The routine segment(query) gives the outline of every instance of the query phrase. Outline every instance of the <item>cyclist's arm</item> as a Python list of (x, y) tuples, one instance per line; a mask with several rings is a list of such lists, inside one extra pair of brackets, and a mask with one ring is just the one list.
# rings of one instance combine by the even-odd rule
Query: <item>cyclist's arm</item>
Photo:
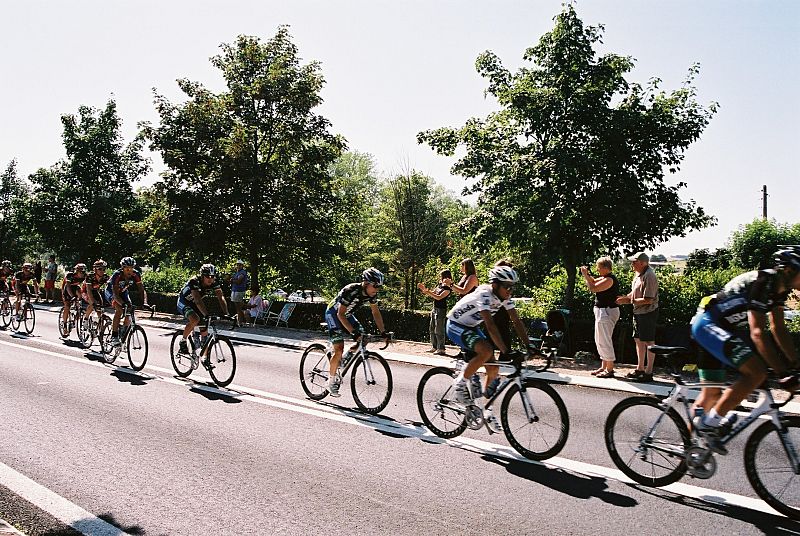
[(502, 353), (507, 353), (511, 350), (504, 343), (497, 327), (490, 312), (486, 310), (481, 310), (480, 314), (484, 322), (486, 330), (488, 333), (495, 347)]
[(751, 339), (759, 354), (774, 371), (778, 374), (783, 374), (787, 368), (780, 360), (769, 336), (766, 324), (766, 314), (759, 311), (750, 310), (748, 313), (748, 319)]
[(510, 319), (514, 325), (515, 331), (518, 337), (523, 344), (526, 349), (530, 346), (530, 341), (527, 334), (527, 331), (523, 323), (518, 314), (516, 309), (508, 309), (507, 312)]
[(216, 296), (220, 304), (220, 306), (224, 312), (225, 316), (229, 316), (229, 312), (228, 307), (222, 292), (221, 288), (217, 288), (215, 291)]
[(377, 304), (371, 302), (370, 306), (372, 314), (380, 333), (384, 333), (385, 331), (384, 323), (382, 317), (382, 315)]
[(148, 297), (142, 282), (138, 280), (137, 285), (139, 290), (143, 298), (143, 304), (146, 305), (148, 304)]
[(85, 293), (87, 297), (87, 301), (92, 307), (94, 304), (94, 291), (91, 285), (84, 284)]
[(793, 367), (797, 367), (799, 363), (797, 352), (790, 335), (786, 327), (783, 309), (779, 307), (773, 310), (770, 314), (770, 324), (772, 327), (773, 338), (782, 352), (787, 358)]
[(202, 293), (198, 290), (192, 289), (191, 293), (193, 300), (194, 305), (197, 307), (204, 316), (208, 316), (208, 311), (203, 301)]
[(347, 309), (345, 305), (339, 304), (337, 311), (337, 317), (341, 323), (344, 328), (348, 331), (351, 335), (355, 329), (353, 325), (349, 321), (346, 316)]

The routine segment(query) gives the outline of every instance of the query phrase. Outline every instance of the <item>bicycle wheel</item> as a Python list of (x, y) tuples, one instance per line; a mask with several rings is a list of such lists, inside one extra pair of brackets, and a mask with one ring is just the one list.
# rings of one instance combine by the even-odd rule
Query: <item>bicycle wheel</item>
[(94, 339), (94, 335), (97, 325), (94, 315), (90, 315), (87, 319), (82, 319), (78, 325), (77, 336), (83, 348), (88, 349), (91, 347)]
[(35, 326), (35, 311), (32, 305), (26, 302), (22, 309), (22, 321), (25, 330), (28, 335), (32, 334)]
[(178, 376), (184, 378), (189, 376), (195, 368), (191, 354), (194, 350), (194, 342), (191, 336), (187, 341), (190, 353), (180, 352), (179, 346), (179, 342), (182, 338), (182, 329), (173, 335), (170, 346), (170, 355), (173, 368)]
[[(551, 458), (560, 452), (566, 443), (569, 431), (569, 417), (565, 404), (553, 387), (543, 381), (528, 379), (523, 380), (524, 390), (514, 383), (509, 387), (501, 406), (501, 420), (506, 438), (515, 449), (526, 458), (540, 460)], [(527, 402), (529, 414), (524, 407)]]
[(619, 402), (611, 411), (605, 423), (604, 434), (607, 449), (614, 464), (626, 475), (637, 483), (649, 486), (660, 487), (676, 482), (686, 473), (685, 451), (690, 445), (690, 433), (684, 421), (675, 409), (670, 407), (666, 413), (659, 400), (651, 397), (630, 397)]
[(208, 371), (213, 381), (220, 387), (224, 387), (230, 384), (233, 380), (236, 369), (236, 360), (235, 351), (232, 344), (228, 338), (221, 336), (217, 336), (216, 340), (211, 341), (206, 351), (205, 359), (207, 359), (208, 367)]
[(377, 414), (387, 406), (392, 394), (393, 384), (392, 375), (388, 362), (379, 354), (372, 352), (367, 352), (365, 357), (359, 356), (353, 364), (350, 380), (351, 390), (354, 400), (359, 408), (368, 414)]
[(109, 364), (113, 363), (116, 359), (121, 351), (121, 345), (116, 346), (111, 343), (112, 333), (112, 322), (109, 317), (105, 317), (102, 329), (99, 337), (102, 357), (104, 361)]
[(59, 310), (58, 315), (58, 325), (59, 333), (62, 339), (67, 339), (70, 333), (69, 324), (69, 315), (66, 324), (63, 319), (64, 307), (63, 305)]
[(3, 328), (7, 328), (11, 321), (11, 317), (13, 312), (9, 298), (4, 298), (0, 304), (0, 323)]
[(12, 308), (11, 322), (11, 326), (12, 330), (17, 331), (18, 331), (22, 322), (21, 310), (20, 308), (20, 312), (18, 315)]
[(452, 401), (454, 392), (453, 383), (455, 372), (445, 367), (434, 367), (424, 373), (417, 388), (416, 399), (419, 412), (422, 419), (427, 428), (436, 435), (443, 438), (451, 438), (456, 437), (463, 433), (467, 426), (465, 412), (465, 408), (462, 404)]
[(327, 388), (329, 377), (329, 357), (326, 351), (326, 347), (321, 344), (311, 344), (304, 352), (301, 358), (299, 371), (301, 385), (307, 396), (313, 400), (321, 400), (329, 394)]
[(134, 370), (139, 371), (143, 369), (146, 363), (148, 356), (148, 343), (146, 334), (144, 330), (141, 326), (136, 325), (132, 327), (127, 335), (127, 351), (129, 363)]
[(772, 421), (765, 422), (758, 427), (749, 438), (746, 444), (744, 454), (745, 470), (751, 484), (758, 495), (773, 508), (783, 514), (796, 520), (800, 520), (800, 476), (794, 471), (791, 456), (797, 458), (800, 447), (800, 417), (783, 415), (780, 420), (786, 431), (783, 438)]

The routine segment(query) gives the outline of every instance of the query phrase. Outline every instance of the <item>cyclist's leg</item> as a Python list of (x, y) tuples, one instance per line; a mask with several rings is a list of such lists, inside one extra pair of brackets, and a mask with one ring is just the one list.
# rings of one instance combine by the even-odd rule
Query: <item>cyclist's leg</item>
[(21, 283), (17, 282), (14, 286), (15, 302), (15, 314), (19, 315), (20, 309), (21, 296), (20, 287)]
[[(343, 351), (344, 345), (344, 336), (345, 330), (334, 311), (328, 310), (325, 314), (325, 320), (327, 324), (329, 333), (329, 337), (331, 341), (333, 349), (333, 353), (330, 361), (329, 378), (333, 379), (336, 375)], [(361, 326), (353, 316), (347, 317), (353, 327), (360, 331)]]
[(62, 300), (63, 304), (62, 319), (63, 324), (66, 325), (69, 320), (70, 308), (72, 299), (69, 295), (67, 291), (66, 286), (62, 288)]

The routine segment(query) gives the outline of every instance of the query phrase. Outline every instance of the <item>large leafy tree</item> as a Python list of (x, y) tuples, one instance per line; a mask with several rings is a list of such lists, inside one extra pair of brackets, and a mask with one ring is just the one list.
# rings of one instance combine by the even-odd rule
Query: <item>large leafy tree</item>
[(660, 91), (658, 78), (643, 86), (624, 79), (635, 63), (632, 58), (609, 54), (597, 58), (593, 47), (601, 40), (602, 27), (585, 26), (570, 4), (555, 18), (555, 27), (524, 53), (524, 59), (534, 64), (511, 74), (496, 55), (488, 51), (477, 57), (476, 69), (488, 82), (487, 93), (495, 97), (502, 108), (484, 119), (472, 118), (461, 128), (440, 128), (419, 133), (417, 141), (427, 143), (441, 154), (453, 155), (460, 146), (467, 152), (452, 168), (452, 173), (478, 179), (468, 191), (478, 193), (479, 211), (471, 221), (478, 241), (485, 246), (504, 236), (541, 260), (560, 263), (568, 272), (565, 302), (572, 302), (577, 265), (600, 252), (651, 248), (662, 241), (708, 225), (715, 221), (691, 201), (682, 201), (678, 194), (684, 183), (666, 184), (664, 172), (677, 173), (688, 146), (699, 137), (717, 108), (713, 102), (707, 108), (698, 104), (692, 83), (698, 67), (692, 67), (682, 88), (668, 93)]
[(16, 160), (11, 160), (0, 176), (0, 242), (3, 246), (3, 258), (18, 262), (25, 256), (35, 252), (35, 245), (38, 241), (36, 235), (25, 223), (26, 208), (29, 200), (29, 193), (26, 185), (18, 176)]
[(40, 235), (44, 246), (58, 255), (66, 262), (80, 261), (90, 262), (98, 258), (114, 259), (138, 248), (131, 242), (131, 235), (123, 226), (131, 220), (139, 220), (143, 215), (134, 199), (133, 185), (149, 171), (149, 161), (142, 155), (143, 139), (139, 136), (129, 143), (125, 143), (120, 132), (122, 123), (117, 112), (116, 104), (112, 98), (102, 110), (82, 105), (76, 114), (66, 114), (61, 117), (66, 158), (48, 168), (41, 168), (29, 177), (32, 187), (28, 218), (29, 226)]
[(318, 62), (302, 64), (287, 28), (280, 27), (274, 37), (263, 43), (256, 37), (240, 36), (234, 44), (222, 44), (222, 53), (210, 60), (221, 72), (228, 88), (217, 95), (196, 82), (180, 79), (178, 83), (189, 101), (177, 105), (158, 95), (155, 101), (161, 124), (145, 129), (154, 149), (160, 151), (168, 170), (163, 177), (173, 247), (183, 260), (197, 263), (205, 260), (226, 261), (242, 255), (251, 267), (251, 281), (257, 281), (263, 266), (276, 268), (300, 286), (315, 285), (316, 267), (332, 254), (331, 222), (347, 208), (336, 213), (328, 169), (346, 145), (343, 139), (330, 133), (330, 122), (313, 110), (323, 102), (320, 93), (324, 83)]
[(773, 256), (779, 245), (794, 244), (800, 243), (800, 224), (788, 224), (780, 223), (774, 220), (756, 219), (754, 221), (742, 226), (732, 234), (729, 241), (731, 258), (736, 265), (750, 269), (768, 267), (773, 264)]

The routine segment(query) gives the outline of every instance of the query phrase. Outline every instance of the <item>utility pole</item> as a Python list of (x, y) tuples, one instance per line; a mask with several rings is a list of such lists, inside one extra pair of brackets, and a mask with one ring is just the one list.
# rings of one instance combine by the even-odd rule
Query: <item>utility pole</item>
[(767, 186), (763, 184), (762, 193), (762, 217), (764, 220), (768, 220), (767, 203), (768, 194), (767, 191)]

